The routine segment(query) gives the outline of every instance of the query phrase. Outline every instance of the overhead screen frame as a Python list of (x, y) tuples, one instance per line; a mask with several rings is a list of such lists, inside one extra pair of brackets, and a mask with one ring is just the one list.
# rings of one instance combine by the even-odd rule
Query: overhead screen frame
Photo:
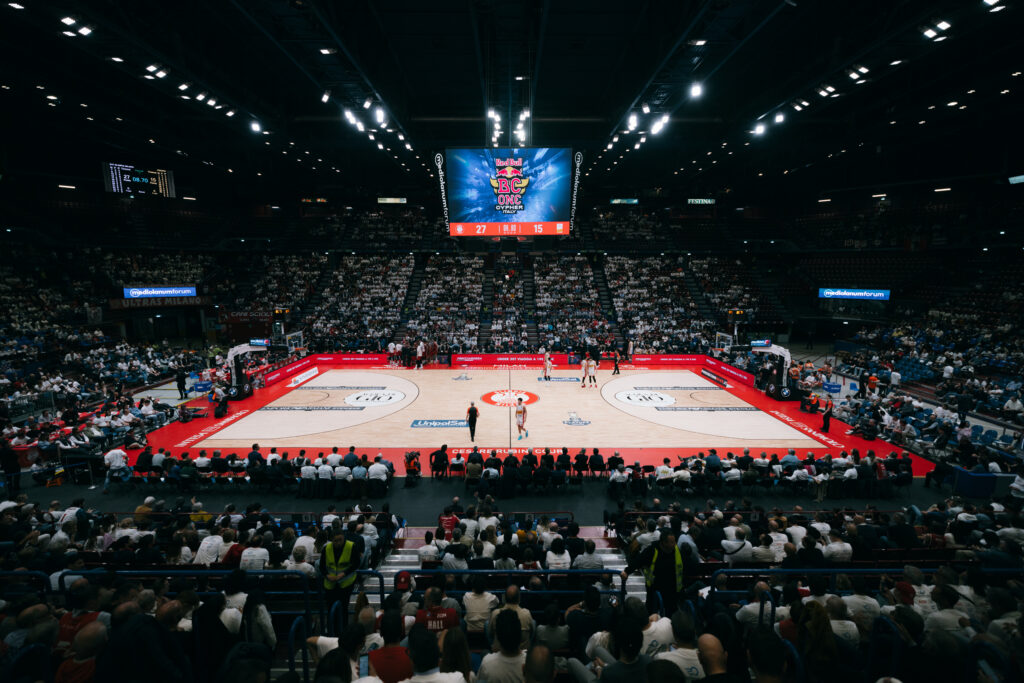
[[(173, 171), (159, 168), (147, 169), (134, 164), (128, 164), (117, 162), (102, 162), (104, 189), (113, 194), (157, 196), (173, 199), (177, 197)], [(126, 181), (119, 175), (125, 171), (138, 172), (154, 179), (152, 183), (148, 178), (144, 184), (148, 186), (145, 190), (137, 187), (134, 191), (125, 188), (126, 184), (130, 184), (135, 181)], [(156, 191), (151, 190), (155, 187)]]
[[(480, 147), (453, 147), (435, 155), (444, 216), (451, 237), (509, 237), (566, 236), (573, 232), (577, 198), (583, 154), (568, 147), (513, 146), (496, 148)], [(563, 210), (567, 210), (568, 216), (546, 216), (529, 220), (465, 220), (472, 201), (483, 201), (477, 197), (465, 198), (461, 195), (466, 187), (466, 192), (489, 190), (499, 196), (500, 186), (494, 184), (504, 181), (510, 186), (516, 178), (534, 178), (512, 170), (502, 178), (496, 177), (502, 168), (517, 169), (514, 165), (499, 165), (494, 162), (499, 159), (517, 158), (523, 151), (552, 150), (566, 157), (566, 161), (558, 160), (559, 165), (566, 163), (564, 185), (565, 197), (560, 202)], [(478, 183), (463, 184), (474, 159), (486, 159), (487, 165), (494, 164), (494, 176), (488, 176), (491, 187)], [(463, 167), (457, 170), (456, 183), (452, 183), (453, 171), (449, 166), (456, 158)], [(529, 160), (524, 156), (519, 157), (524, 167)], [(513, 190), (501, 194), (522, 196)], [(512, 217), (524, 211), (507, 214)]]

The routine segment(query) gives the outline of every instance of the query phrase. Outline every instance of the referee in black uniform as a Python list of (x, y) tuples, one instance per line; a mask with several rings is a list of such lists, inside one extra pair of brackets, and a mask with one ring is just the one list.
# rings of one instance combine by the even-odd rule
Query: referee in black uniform
[(479, 415), (479, 411), (475, 406), (474, 402), (471, 402), (467, 412), (467, 420), (471, 437), (471, 442), (475, 441), (475, 432), (477, 420)]
[(613, 349), (613, 353), (614, 367), (612, 375), (616, 375), (620, 374), (619, 366), (620, 354), (617, 348)]

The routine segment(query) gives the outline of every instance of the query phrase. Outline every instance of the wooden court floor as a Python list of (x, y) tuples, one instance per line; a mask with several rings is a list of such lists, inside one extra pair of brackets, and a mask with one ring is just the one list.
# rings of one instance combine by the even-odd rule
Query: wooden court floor
[[(724, 389), (690, 370), (626, 370), (614, 377), (609, 370), (599, 370), (596, 386), (581, 387), (577, 370), (555, 370), (551, 381), (543, 381), (541, 369), (455, 369), (447, 370), (329, 369), (192, 446), (200, 448), (245, 448), (255, 441), (263, 447), (326, 447), (359, 444), (361, 450), (435, 447), (443, 443), (455, 448), (563, 447), (640, 448), (821, 448), (821, 444), (741, 398), (755, 399), (753, 389)], [(513, 408), (517, 396), (526, 402), (529, 437), (518, 441)], [(480, 410), (475, 442), (471, 442), (468, 428), (462, 421), (472, 400)]]

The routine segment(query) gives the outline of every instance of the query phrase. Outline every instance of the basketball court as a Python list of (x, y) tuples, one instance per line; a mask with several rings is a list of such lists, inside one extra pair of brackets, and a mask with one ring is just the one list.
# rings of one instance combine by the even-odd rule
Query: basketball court
[[(418, 371), (392, 367), (322, 368), (305, 378), (260, 390), (251, 398), (234, 403), (225, 419), (199, 419), (187, 424), (174, 423), (150, 435), (150, 444), (175, 451), (204, 449), (246, 453), (253, 443), (295, 453), (301, 448), (316, 452), (353, 445), (372, 456), (380, 452), (399, 465), (405, 452), (416, 449), (425, 455), (446, 443), (450, 451), (527, 449), (598, 448), (607, 455), (619, 450), (627, 460), (659, 465), (663, 457), (687, 456), (710, 448), (737, 452), (745, 448), (783, 455), (789, 448), (821, 454), (855, 448), (885, 453), (896, 448), (879, 441), (869, 442), (844, 434), (848, 427), (834, 420), (830, 434), (820, 432), (821, 417), (800, 412), (795, 402), (776, 402), (752, 387), (708, 380), (698, 367), (637, 368), (625, 364), (620, 375), (612, 375), (609, 367), (598, 371), (597, 385), (581, 388), (579, 370), (555, 370), (546, 382), (540, 368), (432, 368)], [(513, 410), (519, 397), (526, 403), (528, 437), (519, 440)], [(480, 410), (475, 441), (471, 441), (465, 417), (471, 400)], [(915, 458), (915, 474), (918, 466), (927, 464)]]

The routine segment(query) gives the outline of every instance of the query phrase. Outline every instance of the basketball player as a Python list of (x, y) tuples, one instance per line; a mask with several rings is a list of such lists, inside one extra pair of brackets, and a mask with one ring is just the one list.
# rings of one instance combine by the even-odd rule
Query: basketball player
[(552, 368), (552, 364), (549, 352), (544, 352), (544, 380), (549, 382), (551, 378), (550, 376)]
[(466, 417), (471, 437), (471, 442), (475, 441), (475, 433), (477, 421), (479, 415), (479, 411), (475, 406), (474, 402), (471, 402), (467, 412), (467, 417)]
[(581, 384), (581, 388), (585, 388), (587, 385), (587, 379), (589, 372), (590, 367), (588, 363), (587, 357), (584, 355), (581, 360), (582, 379)]
[(596, 388), (596, 374), (598, 366), (598, 362), (597, 362), (592, 355), (591, 358), (586, 362), (588, 367), (588, 374), (590, 379), (590, 383)]
[(522, 398), (519, 398), (515, 408), (515, 412), (517, 428), (519, 433), (518, 440), (522, 440), (524, 436), (529, 437), (529, 432), (525, 429), (525, 424), (527, 413), (527, 409)]
[(418, 343), (416, 349), (416, 369), (422, 369), (423, 367), (425, 351), (425, 345), (422, 339)]

